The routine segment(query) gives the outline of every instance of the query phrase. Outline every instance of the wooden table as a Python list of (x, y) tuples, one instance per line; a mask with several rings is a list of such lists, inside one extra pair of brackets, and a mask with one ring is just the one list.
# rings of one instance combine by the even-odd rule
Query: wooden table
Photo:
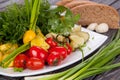
[[(120, 80), (120, 75), (119, 77), (120, 73), (120, 68), (119, 68), (112, 70), (95, 76), (93, 76), (92, 77), (85, 79), (88, 80)], [(120, 15), (120, 0), (90, 0), (96, 2), (101, 3), (112, 6), (116, 9), (117, 9), (117, 10), (119, 13)], [(24, 78), (22, 77), (15, 78), (9, 77), (4, 76), (0, 75), (0, 80), (24, 80)], [(5, 5), (8, 5), (9, 4), (9, 0), (0, 0), (0, 8), (1, 10), (4, 9)], [(109, 32), (105, 34), (105, 35), (109, 36), (108, 40), (103, 44), (105, 44), (109, 41), (112, 36), (116, 31), (117, 30), (110, 30)], [(56, 71), (50, 72), (47, 74), (52, 73), (53, 73), (65, 70), (69, 68), (71, 68), (68, 66), (64, 68)], [(116, 62), (120, 62), (120, 56), (116, 57), (117, 58), (113, 61), (116, 63)], [(49, 0), (51, 4), (53, 4), (57, 2), (58, 1), (60, 0)], [(12, 0), (12, 1), (21, 3), (23, 1), (21, 0)], [(72, 65), (71, 66), (71, 67), (76, 65), (77, 64), (80, 62), (80, 61), (76, 63)]]

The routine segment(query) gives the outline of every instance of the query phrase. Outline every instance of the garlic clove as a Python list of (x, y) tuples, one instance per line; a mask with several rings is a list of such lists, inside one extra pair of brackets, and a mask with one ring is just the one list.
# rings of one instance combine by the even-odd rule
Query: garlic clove
[(109, 28), (108, 24), (104, 23), (99, 24), (96, 28), (95, 27), (96, 32), (100, 33), (104, 33), (108, 31), (109, 29)]
[(90, 30), (95, 30), (96, 26), (98, 26), (98, 24), (96, 23), (93, 23), (89, 24), (90, 25), (86, 28)]

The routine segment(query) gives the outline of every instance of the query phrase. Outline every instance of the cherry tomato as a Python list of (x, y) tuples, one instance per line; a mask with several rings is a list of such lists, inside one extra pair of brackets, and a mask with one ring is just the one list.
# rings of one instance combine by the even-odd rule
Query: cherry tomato
[(59, 65), (61, 61), (60, 55), (57, 53), (51, 53), (48, 57), (47, 61), (48, 65), (53, 66)]
[(29, 53), (30, 57), (34, 57), (39, 58), (45, 60), (46, 60), (48, 56), (48, 52), (41, 48), (36, 46), (32, 46), (29, 50)]
[(18, 54), (20, 55), (16, 56), (16, 58), (15, 58), (13, 63), (14, 65), (14, 67), (19, 68), (26, 68), (26, 63), (28, 59), (28, 57), (24, 54)]
[(42, 69), (44, 66), (44, 61), (41, 59), (33, 57), (32, 57), (29, 59), (28, 60), (26, 64), (26, 67), (31, 70), (35, 70)]
[(50, 46), (51, 47), (56, 47), (58, 45), (57, 42), (54, 41), (53, 38), (49, 37), (51, 38), (47, 38), (46, 41)]
[(65, 47), (59, 46), (57, 46), (49, 50), (50, 55), (51, 53), (54, 54), (59, 54), (59, 56), (60, 56), (62, 60), (66, 58), (67, 56), (67, 49)]
[(71, 48), (70, 44), (66, 43), (66, 45), (68, 56), (72, 51), (72, 46)]
[(31, 57), (29, 55), (29, 50), (25, 51), (24, 53), (27, 57)]

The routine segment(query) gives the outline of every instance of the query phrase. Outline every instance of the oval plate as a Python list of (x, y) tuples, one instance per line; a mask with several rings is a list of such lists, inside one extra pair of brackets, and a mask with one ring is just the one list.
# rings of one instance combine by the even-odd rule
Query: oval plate
[[(0, 75), (8, 76), (12, 77), (16, 77), (27, 76), (41, 74), (52, 71), (60, 69), (70, 65), (82, 59), (82, 54), (79, 50), (75, 50), (77, 51), (73, 52), (69, 55), (68, 56), (60, 65), (56, 66), (45, 66), (44, 69), (36, 70), (32, 70), (26, 69), (22, 72), (15, 72), (14, 73), (13, 68), (3, 69), (5, 68), (0, 67)], [(86, 44), (86, 45), (83, 49), (84, 53), (84, 57), (88, 56), (90, 54), (98, 48), (106, 41), (108, 37), (104, 35), (100, 34), (97, 33), (84, 28), (82, 28), (82, 31), (88, 32), (90, 34), (90, 38)]]

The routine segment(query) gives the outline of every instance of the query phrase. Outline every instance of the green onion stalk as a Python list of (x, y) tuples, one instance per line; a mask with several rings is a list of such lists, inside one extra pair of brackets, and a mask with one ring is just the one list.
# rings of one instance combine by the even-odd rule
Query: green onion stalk
[[(33, 0), (24, 0), (25, 4), (28, 17), (28, 21), (29, 19), (30, 18), (30, 24), (29, 29), (30, 29), (35, 31), (37, 19), (38, 19), (38, 15), (41, 14), (39, 12), (41, 1), (42, 0), (34, 0), (34, 3)], [(12, 61), (13, 61), (16, 56), (21, 53), (29, 49), (30, 47), (30, 43), (27, 43), (22, 45), (16, 49), (11, 53), (3, 60), (0, 62), (0, 66), (4, 67), (4, 68), (8, 67), (8, 66), (11, 62)], [(31, 15), (31, 19), (29, 16)]]

